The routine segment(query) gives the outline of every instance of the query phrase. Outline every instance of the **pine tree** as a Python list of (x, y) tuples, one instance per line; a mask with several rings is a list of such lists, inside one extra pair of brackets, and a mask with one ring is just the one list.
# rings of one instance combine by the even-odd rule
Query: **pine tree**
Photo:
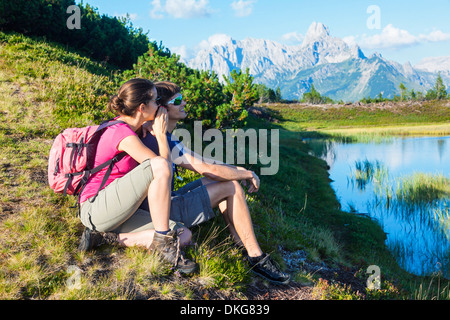
[(445, 86), (441, 76), (439, 72), (435, 83), (435, 84), (433, 88), (427, 91), (425, 98), (427, 100), (442, 99), (446, 99), (447, 97), (446, 87)]
[(282, 96), (281, 91), (279, 87), (277, 87), (276, 94), (276, 102), (281, 102), (282, 98)]
[(406, 86), (402, 83), (401, 82), (399, 87), (401, 91), (401, 99), (402, 101), (406, 99), (407, 91), (407, 90)]
[[(223, 117), (221, 126), (230, 125), (237, 127), (243, 124), (248, 114), (247, 109), (252, 106), (259, 98), (257, 88), (253, 83), (253, 78), (249, 73), (249, 69), (247, 68), (245, 74), (240, 70), (238, 71), (234, 70), (231, 72), (229, 77), (225, 77), (225, 84), (223, 91), (229, 102), (229, 108), (227, 111), (227, 117)], [(224, 112), (227, 108), (222, 104), (220, 112)]]
[(310, 90), (310, 92), (304, 94), (303, 97), (303, 101), (309, 103), (315, 104), (319, 104), (322, 103), (322, 98), (320, 94), (315, 88), (313, 84), (312, 83)]
[(436, 99), (443, 99), (447, 98), (447, 95), (446, 88), (443, 81), (441, 76), (439, 72), (438, 75), (434, 88), (435, 93), (436, 91)]

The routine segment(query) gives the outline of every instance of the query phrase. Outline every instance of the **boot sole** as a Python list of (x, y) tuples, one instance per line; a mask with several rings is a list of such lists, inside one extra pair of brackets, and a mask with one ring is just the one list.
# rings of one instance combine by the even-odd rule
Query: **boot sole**
[(281, 281), (274, 280), (267, 277), (262, 274), (256, 272), (252, 270), (251, 270), (254, 274), (274, 284), (281, 285), (285, 285), (289, 284), (291, 279), (290, 276), (289, 276), (287, 280)]
[(196, 272), (194, 271), (197, 271), (198, 267), (196, 264), (194, 267), (186, 269), (177, 268), (176, 270), (185, 275), (188, 275)]

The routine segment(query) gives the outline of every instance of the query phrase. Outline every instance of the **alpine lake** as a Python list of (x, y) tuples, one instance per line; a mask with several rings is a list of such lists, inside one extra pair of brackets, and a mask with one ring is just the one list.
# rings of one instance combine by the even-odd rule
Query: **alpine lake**
[(432, 275), (438, 273), (450, 280), (450, 136), (421, 136), (419, 137), (392, 137), (368, 140), (363, 142), (351, 142), (344, 138), (316, 138), (304, 139), (310, 146), (314, 155), (325, 160), (329, 166), (331, 184), (341, 205), (342, 210), (367, 217), (378, 222), (386, 234), (386, 244), (397, 260), (400, 266), (409, 272), (418, 275)]

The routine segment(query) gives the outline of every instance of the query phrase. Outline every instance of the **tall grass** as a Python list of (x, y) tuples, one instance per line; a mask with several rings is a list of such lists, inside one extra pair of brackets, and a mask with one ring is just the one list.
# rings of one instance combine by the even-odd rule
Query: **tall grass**
[(374, 127), (347, 128), (341, 129), (321, 130), (324, 134), (328, 134), (334, 139), (344, 139), (356, 142), (384, 143), (384, 142), (392, 140), (392, 136), (441, 136), (450, 135), (450, 123), (433, 123), (435, 124), (423, 125), (408, 125), (396, 126)]
[(403, 204), (408, 205), (416, 205), (431, 203), (436, 200), (446, 199), (450, 197), (450, 179), (441, 174), (432, 175), (418, 172), (406, 177), (401, 178), (398, 183), (396, 194), (397, 200)]
[[(369, 182), (373, 185), (373, 197), (367, 205), (375, 212), (379, 212), (380, 218), (391, 216), (405, 222), (415, 230), (420, 230), (425, 227), (432, 230), (437, 243), (443, 243), (450, 238), (450, 221), (448, 212), (447, 201), (450, 197), (450, 179), (441, 174), (414, 173), (406, 176), (393, 177), (387, 168), (378, 161), (370, 161), (366, 160), (356, 161), (355, 166), (348, 179), (360, 189), (364, 189)], [(410, 245), (398, 241), (388, 245), (400, 265), (407, 269), (417, 254)], [(423, 259), (423, 263), (428, 265), (420, 266), (423, 274), (428, 274), (431, 267), (428, 262), (437, 260), (442, 262), (446, 269), (448, 265), (444, 244), (444, 249), (431, 248), (426, 252), (427, 259)], [(445, 276), (449, 275), (447, 270)]]
[(445, 235), (449, 242), (450, 242), (450, 213), (449, 209), (446, 205), (444, 208), (437, 208), (433, 210), (434, 216), (434, 218), (442, 232)]
[(356, 185), (360, 190), (364, 190), (367, 184), (373, 181), (378, 185), (380, 181), (385, 181), (388, 175), (388, 171), (386, 167), (379, 161), (372, 162), (367, 159), (363, 160), (359, 160), (355, 161), (355, 170), (351, 174), (349, 181), (353, 186)]
[(417, 206), (431, 204), (435, 201), (444, 200), (450, 198), (450, 178), (445, 177), (442, 173), (434, 174), (429, 174), (420, 172), (416, 172), (410, 175), (401, 176), (394, 179), (385, 165), (378, 160), (372, 161), (367, 159), (355, 161), (354, 169), (353, 169), (348, 178), (349, 183), (356, 186), (363, 191), (368, 183), (374, 183), (375, 196), (384, 197), (391, 199), (393, 195), (399, 206)]

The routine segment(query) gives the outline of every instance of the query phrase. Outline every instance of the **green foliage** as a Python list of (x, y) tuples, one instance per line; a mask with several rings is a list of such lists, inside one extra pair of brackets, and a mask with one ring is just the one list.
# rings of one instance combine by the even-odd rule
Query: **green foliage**
[(399, 87), (401, 91), (401, 100), (404, 100), (407, 94), (407, 89), (406, 87), (402, 82)]
[(226, 84), (224, 88), (224, 92), (227, 98), (230, 102), (228, 110), (220, 110), (219, 117), (222, 119), (234, 119), (236, 120), (232, 123), (234, 128), (240, 127), (244, 124), (244, 121), (248, 114), (246, 109), (254, 104), (258, 99), (258, 93), (253, 83), (253, 78), (249, 73), (248, 67), (244, 74), (240, 69), (238, 73), (235, 69), (231, 72), (229, 77), (225, 77)]
[(425, 98), (427, 100), (439, 100), (446, 99), (447, 97), (447, 92), (441, 76), (439, 72), (437, 77), (436, 82), (433, 88), (427, 91)]
[(312, 84), (309, 92), (303, 94), (303, 97), (301, 102), (315, 104), (320, 104), (333, 103), (333, 101), (330, 97), (323, 96), (316, 90), (313, 84)]
[(390, 99), (384, 98), (383, 97), (381, 92), (377, 97), (373, 98), (369, 97), (361, 99), (361, 102), (364, 103), (368, 104), (369, 103), (375, 103), (387, 101)]
[(155, 47), (156, 43), (150, 43), (148, 38), (141, 28), (135, 30), (128, 18), (117, 18), (99, 14), (96, 9), (88, 5), (79, 4), (81, 15), (81, 29), (68, 29), (67, 20), (71, 15), (66, 12), (68, 7), (75, 4), (75, 0), (0, 0), (0, 22), (2, 30), (19, 32), (27, 35), (42, 36), (49, 40), (58, 42), (71, 47), (89, 56), (98, 61), (103, 61), (121, 68), (128, 68), (148, 49), (149, 45)]
[(255, 87), (257, 91), (259, 98), (259, 103), (271, 103), (282, 102), (282, 96), (281, 91), (279, 87), (277, 87), (276, 91), (270, 88), (263, 84), (255, 84)]
[(136, 77), (148, 78), (153, 81), (170, 81), (182, 86), (184, 98), (187, 103), (186, 110), (188, 115), (185, 124), (189, 125), (196, 121), (202, 121), (203, 129), (212, 128), (238, 127), (243, 125), (248, 115), (247, 111), (258, 99), (258, 95), (253, 83), (253, 79), (248, 72), (244, 73), (235, 71), (227, 78), (225, 85), (220, 83), (217, 74), (212, 72), (193, 70), (180, 62), (180, 57), (167, 51), (164, 52), (160, 49), (150, 47), (148, 51), (138, 59), (132, 70), (125, 71), (123, 75), (123, 81)]

